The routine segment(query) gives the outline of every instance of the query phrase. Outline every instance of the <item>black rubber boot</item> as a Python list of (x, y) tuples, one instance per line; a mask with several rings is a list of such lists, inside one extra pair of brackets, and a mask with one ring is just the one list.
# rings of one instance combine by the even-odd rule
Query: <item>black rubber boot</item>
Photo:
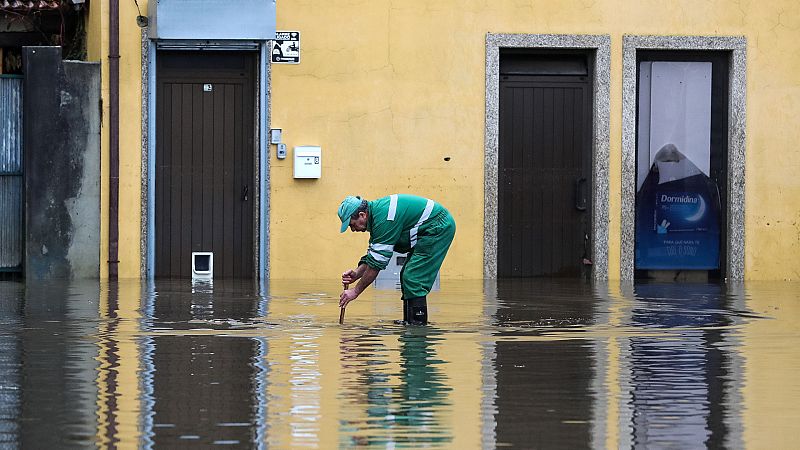
[(412, 325), (426, 325), (428, 321), (427, 304), (426, 297), (418, 297), (407, 300), (408, 308), (408, 323)]

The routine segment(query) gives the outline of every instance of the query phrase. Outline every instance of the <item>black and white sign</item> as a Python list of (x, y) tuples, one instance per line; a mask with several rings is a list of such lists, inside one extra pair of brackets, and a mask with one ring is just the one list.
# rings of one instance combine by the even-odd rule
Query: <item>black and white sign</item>
[(272, 46), (271, 59), (272, 63), (279, 63), (298, 64), (300, 57), (300, 35), (299, 31), (276, 31), (276, 36)]

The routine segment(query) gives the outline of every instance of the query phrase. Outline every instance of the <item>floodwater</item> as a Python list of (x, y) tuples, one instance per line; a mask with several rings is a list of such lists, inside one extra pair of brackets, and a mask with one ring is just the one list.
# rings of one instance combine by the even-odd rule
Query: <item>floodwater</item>
[(191, 281), (34, 283), (0, 282), (0, 448), (355, 448), (683, 448), (714, 447), (797, 448), (795, 434), (800, 412), (800, 283), (605, 285), (558, 281), (445, 281), (429, 297), (430, 326), (404, 327), (393, 323), (401, 314), (398, 291), (370, 289), (347, 308), (344, 325), (338, 325), (340, 284), (330, 281), (274, 281), (268, 286), (232, 281), (192, 285)]

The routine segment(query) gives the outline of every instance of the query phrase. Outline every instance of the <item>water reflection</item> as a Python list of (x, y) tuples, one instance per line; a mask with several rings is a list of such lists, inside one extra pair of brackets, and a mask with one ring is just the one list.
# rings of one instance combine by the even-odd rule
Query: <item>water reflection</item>
[(216, 285), (211, 281), (182, 281), (148, 283), (143, 308), (147, 313), (142, 322), (142, 330), (159, 332), (142, 339), (145, 376), (143, 386), (143, 439), (146, 444), (161, 448), (173, 448), (180, 446), (246, 445), (261, 442), (265, 433), (263, 420), (266, 404), (261, 393), (265, 382), (266, 370), (263, 359), (266, 354), (266, 343), (263, 339), (212, 334), (181, 334), (180, 331), (225, 330), (250, 327), (265, 306), (254, 282), (242, 280), (227, 281)]
[[(499, 445), (524, 448), (559, 446), (569, 448), (583, 447), (590, 441), (593, 403), (591, 384), (594, 377), (594, 363), (595, 351), (592, 342), (579, 338), (536, 340), (498, 340), (495, 347), (494, 364), (497, 385), (495, 403), (496, 440)], [(592, 286), (582, 283), (556, 283), (534, 279), (530, 280), (520, 279), (498, 283), (495, 322), (498, 327), (497, 336), (528, 334), (535, 335), (560, 329), (573, 329), (594, 324), (597, 319), (595, 310), (597, 304)]]
[(442, 420), (443, 413), (451, 410), (451, 403), (448, 399), (449, 382), (439, 366), (447, 363), (437, 355), (437, 343), (443, 339), (443, 332), (433, 327), (418, 327), (408, 328), (398, 327), (397, 331), (389, 332), (383, 336), (395, 342), (399, 353), (399, 366), (392, 365), (391, 355), (386, 353), (391, 347), (374, 339), (373, 334), (364, 334), (342, 339), (340, 348), (343, 362), (343, 398), (348, 404), (348, 419), (340, 422), (340, 446), (368, 445), (391, 446), (442, 446), (452, 441), (452, 432)]
[(6, 283), (8, 284), (0, 284), (0, 296), (6, 300), (0, 302), (0, 346), (0, 388), (0, 446), (15, 446), (19, 439), (20, 433), (18, 419), (21, 414), (22, 393), (21, 388), (21, 372), (19, 368), (19, 362), (21, 358), (20, 332), (22, 328), (22, 315), (23, 299), (21, 285)]
[(726, 381), (731, 357), (715, 345), (725, 341), (724, 327), (732, 323), (732, 317), (724, 313), (732, 308), (720, 285), (690, 284), (645, 284), (636, 286), (634, 291), (640, 303), (632, 311), (632, 321), (637, 327), (684, 328), (678, 336), (668, 339), (657, 337), (635, 337), (630, 339), (629, 350), (631, 365), (631, 397), (633, 442), (636, 446), (651, 447), (688, 447), (700, 444), (716, 448), (731, 444), (723, 417), (725, 413), (726, 397), (732, 390)]
[(0, 447), (58, 448), (79, 447), (205, 448), (218, 446), (287, 448), (414, 447), (456, 448), (505, 447), (594, 447), (617, 448), (793, 446), (789, 432), (800, 417), (800, 384), (795, 377), (800, 365), (798, 285), (789, 283), (734, 285), (690, 284), (641, 284), (619, 290), (616, 286), (535, 280), (469, 281), (443, 286), (430, 300), (431, 326), (405, 328), (391, 322), (401, 314), (397, 291), (371, 290), (349, 308), (345, 325), (338, 325), (338, 283), (275, 281), (269, 286), (240, 281), (193, 284), (185, 280), (153, 283), (0, 283)]
[(97, 331), (97, 308), (100, 295), (97, 283), (73, 283), (67, 286), (56, 283), (38, 283), (29, 287), (13, 282), (0, 282), (0, 349), (0, 375), (0, 443), (5, 447), (18, 447), (57, 448), (67, 446), (94, 446), (96, 425), (95, 409), (98, 393), (95, 383), (97, 364), (97, 349), (93, 339)]

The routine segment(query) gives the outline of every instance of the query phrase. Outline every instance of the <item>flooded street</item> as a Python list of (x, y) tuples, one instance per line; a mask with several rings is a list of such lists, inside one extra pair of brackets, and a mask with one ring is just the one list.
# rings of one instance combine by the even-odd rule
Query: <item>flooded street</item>
[(278, 281), (262, 286), (245, 280), (192, 285), (191, 281), (95, 283), (0, 283), (0, 448), (188, 448), (217, 447), (252, 448), (598, 448), (795, 447), (794, 434), (800, 411), (800, 283), (767, 282), (741, 285), (677, 284), (598, 285), (558, 281), (445, 281), (428, 298), (430, 326), (406, 327), (392, 323), (402, 315), (398, 291), (369, 289), (347, 308), (343, 326), (338, 324), (340, 284), (332, 282)]

